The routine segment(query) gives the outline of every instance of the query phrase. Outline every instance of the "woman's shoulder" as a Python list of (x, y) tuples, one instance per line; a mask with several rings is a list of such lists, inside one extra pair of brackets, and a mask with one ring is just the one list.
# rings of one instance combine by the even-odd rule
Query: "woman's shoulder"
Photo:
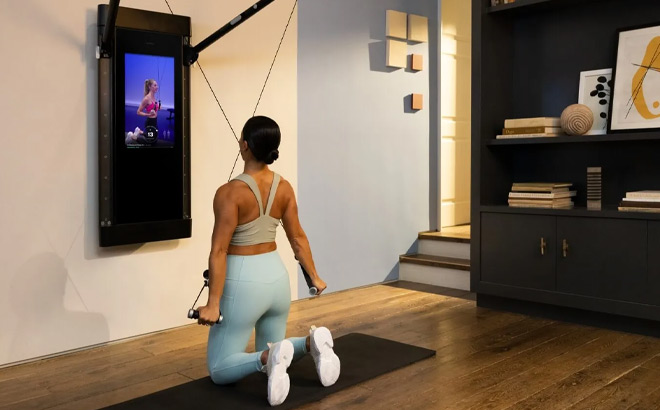
[(278, 187), (280, 188), (289, 189), (293, 189), (290, 182), (280, 174), (275, 173), (273, 174), (279, 175), (280, 179), (280, 181)]

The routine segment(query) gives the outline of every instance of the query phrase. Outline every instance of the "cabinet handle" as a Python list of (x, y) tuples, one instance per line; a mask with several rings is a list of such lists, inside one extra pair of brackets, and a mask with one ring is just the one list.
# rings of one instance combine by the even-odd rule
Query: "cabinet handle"
[(566, 239), (563, 239), (562, 242), (562, 249), (563, 257), (566, 258), (567, 256), (568, 251), (569, 247), (568, 243)]
[(540, 252), (542, 256), (545, 254), (546, 244), (545, 238), (541, 237), (540, 242)]

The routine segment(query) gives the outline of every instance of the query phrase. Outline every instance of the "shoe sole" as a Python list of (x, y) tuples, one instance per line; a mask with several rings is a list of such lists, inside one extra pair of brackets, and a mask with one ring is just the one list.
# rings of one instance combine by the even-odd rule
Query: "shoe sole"
[(327, 387), (333, 385), (338, 379), (340, 372), (340, 360), (333, 350), (334, 342), (332, 338), (331, 333), (327, 328), (319, 328), (315, 330), (313, 340), (316, 350), (320, 353), (318, 361), (316, 364), (318, 376), (323, 386)]
[(268, 401), (271, 406), (276, 406), (284, 402), (290, 390), (290, 379), (288, 374), (286, 371), (292, 361), (294, 350), (292, 343), (288, 341), (284, 341), (271, 353), (275, 364), (272, 369), (268, 379)]

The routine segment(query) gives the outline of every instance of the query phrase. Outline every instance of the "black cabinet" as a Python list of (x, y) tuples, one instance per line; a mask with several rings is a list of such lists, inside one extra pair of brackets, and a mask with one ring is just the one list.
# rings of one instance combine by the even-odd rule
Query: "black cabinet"
[(529, 288), (555, 290), (555, 237), (555, 217), (526, 215), (513, 215), (492, 213), (483, 213), (481, 223), (482, 234), (481, 249), (481, 281)]
[[(486, 283), (557, 292), (600, 299), (660, 305), (660, 222), (650, 222), (639, 220), (579, 217), (563, 217), (498, 213), (481, 213), (481, 270), (481, 281)], [(651, 224), (647, 233), (647, 223)]]
[(647, 221), (593, 218), (557, 217), (557, 291), (601, 298), (634, 302), (645, 303), (647, 299)]

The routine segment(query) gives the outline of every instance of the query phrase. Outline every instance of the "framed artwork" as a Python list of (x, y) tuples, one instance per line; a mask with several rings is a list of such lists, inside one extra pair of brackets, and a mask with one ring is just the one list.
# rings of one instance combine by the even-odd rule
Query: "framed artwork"
[(608, 120), (612, 81), (612, 69), (603, 69), (601, 70), (594, 70), (581, 72), (580, 77), (578, 103), (588, 106), (594, 114), (594, 122), (590, 131), (586, 135), (598, 135), (607, 133)]
[(660, 130), (660, 23), (657, 24), (619, 30), (616, 64), (613, 76), (614, 85), (610, 109), (610, 130), (614, 131), (631, 130)]

